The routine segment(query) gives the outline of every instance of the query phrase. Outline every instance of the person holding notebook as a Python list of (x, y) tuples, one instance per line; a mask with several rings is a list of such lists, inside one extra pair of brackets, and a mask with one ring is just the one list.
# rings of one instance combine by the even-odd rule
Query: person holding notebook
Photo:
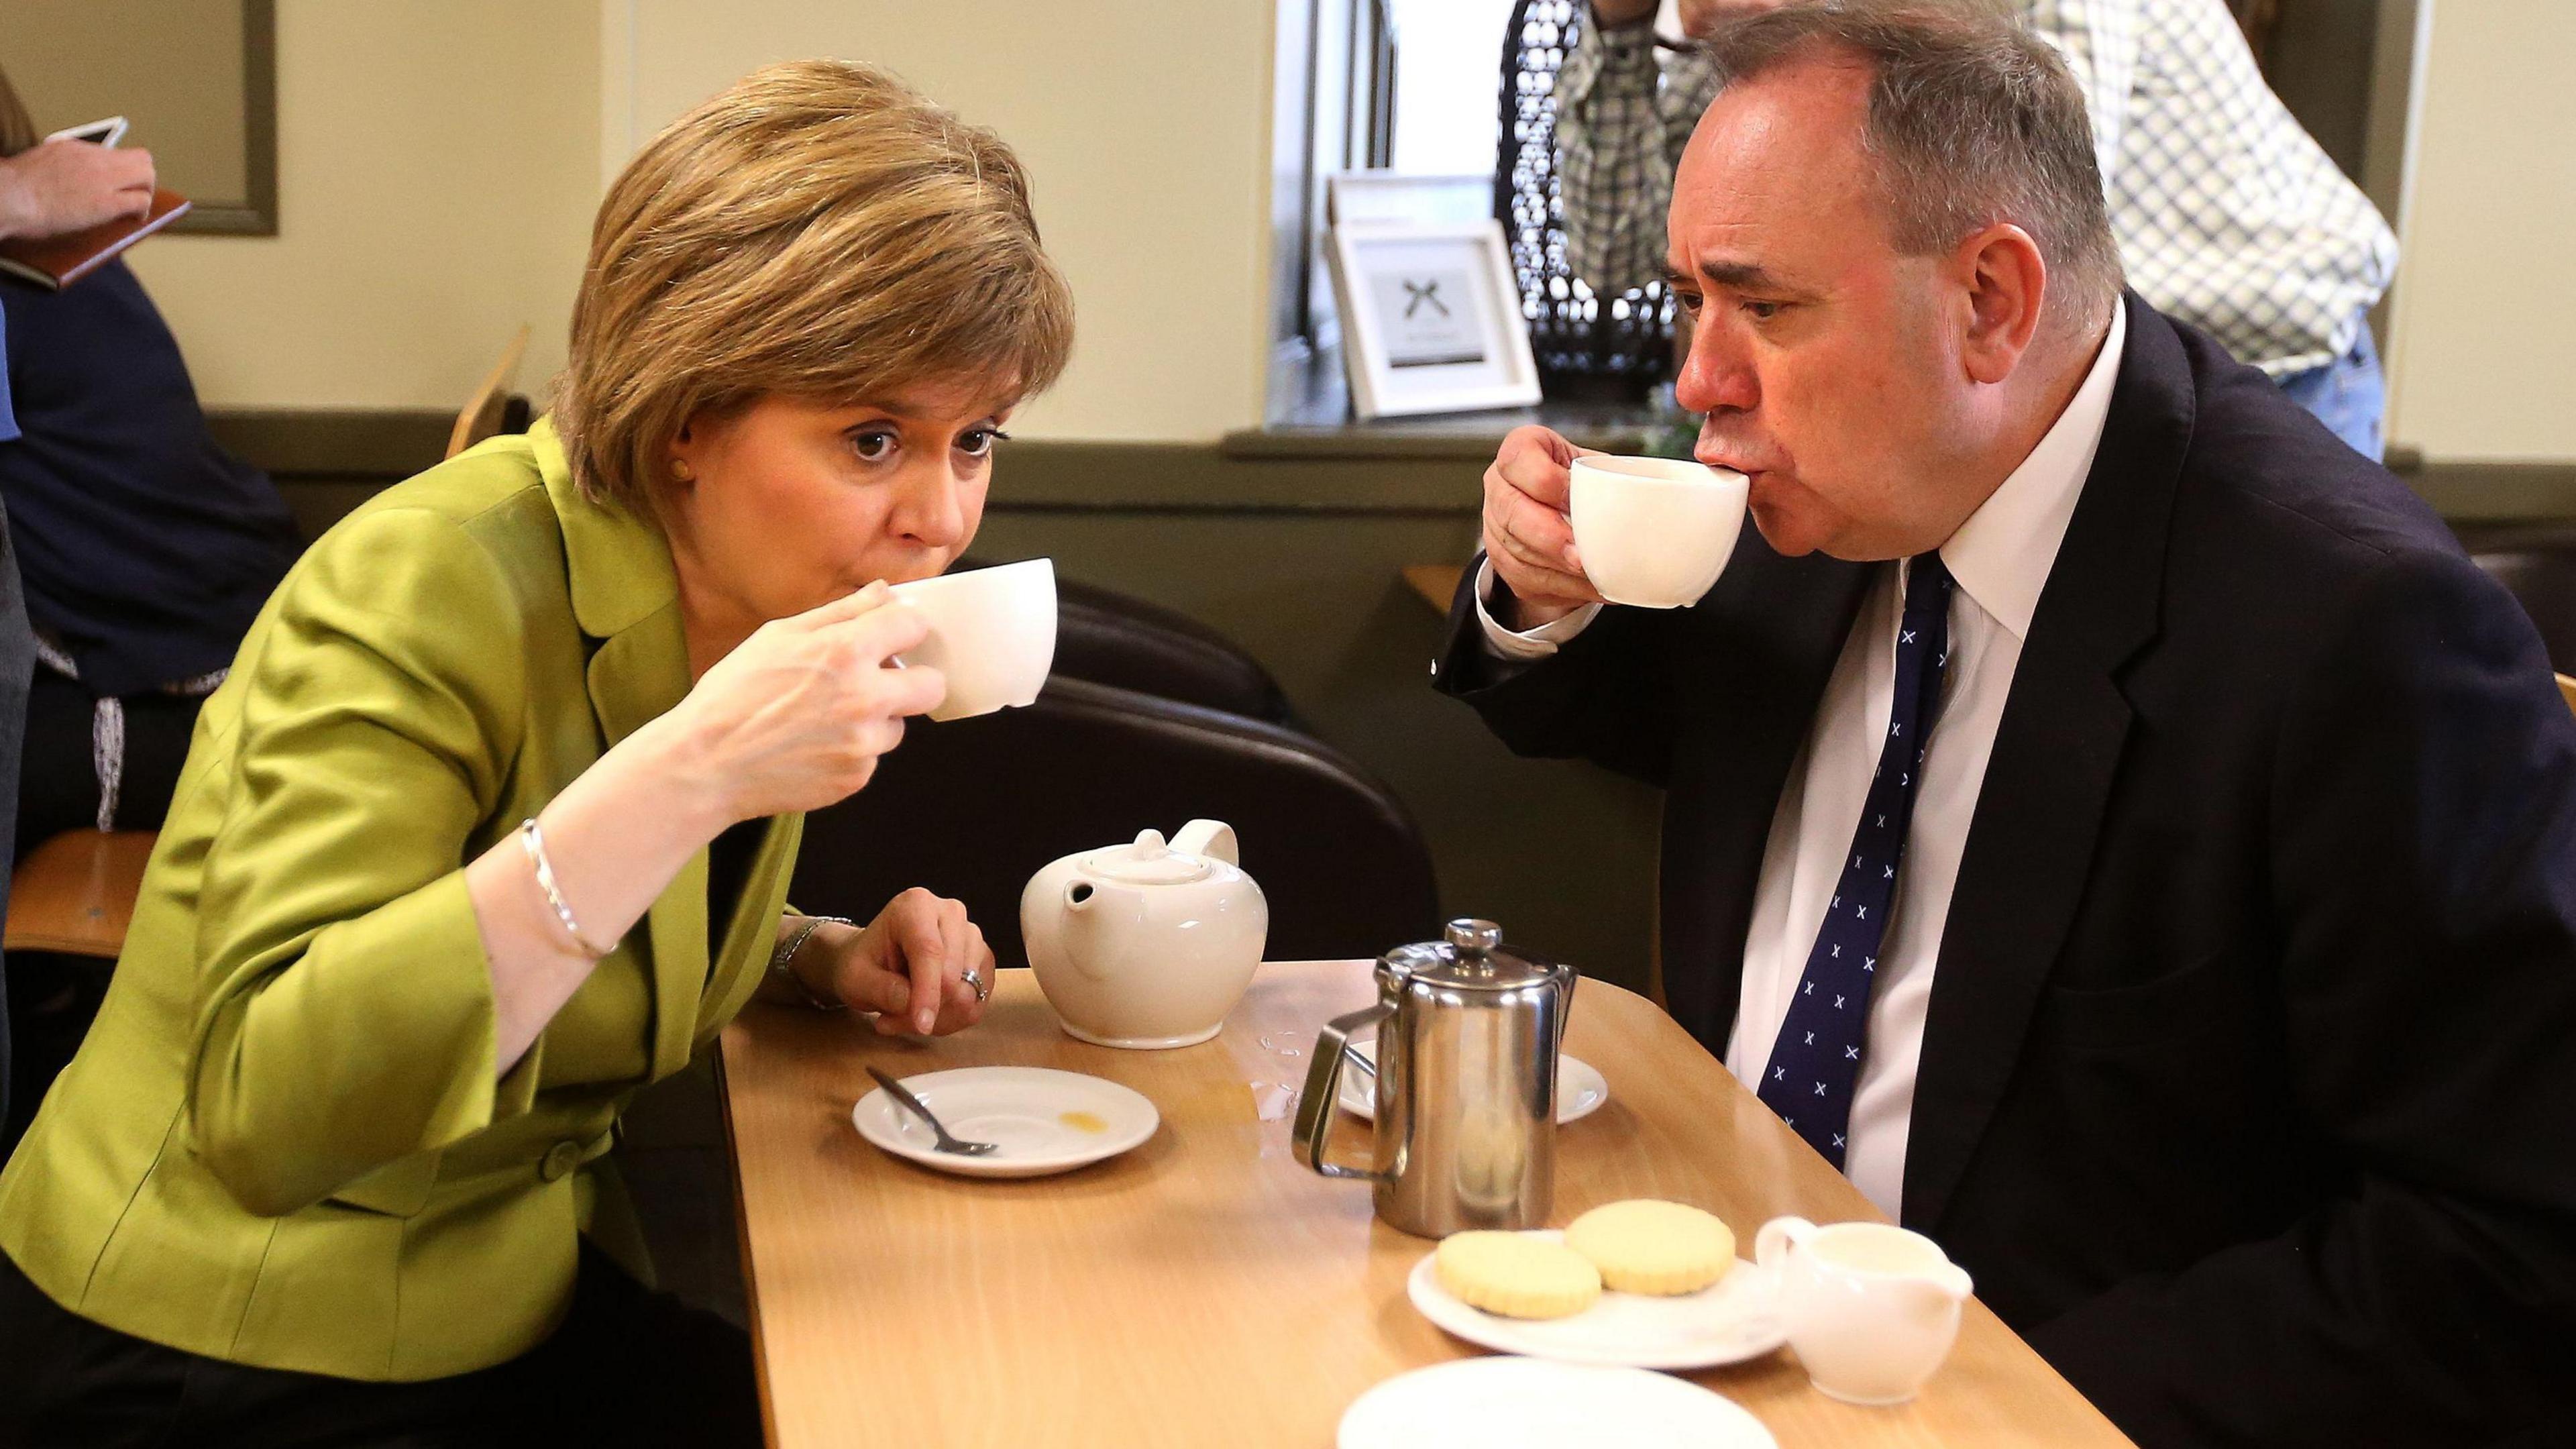
[[(38, 667), (15, 673), (25, 704), (7, 711), (25, 737), (0, 739), (12, 775), (13, 828), (6, 833), (20, 857), (53, 835), (78, 828), (153, 830), (162, 825), (201, 703), (218, 682), (256, 612), (296, 557), (301, 541), (284, 502), (266, 474), (224, 451), (211, 436), (177, 342), (138, 278), (114, 258), (57, 290), (0, 275), (15, 438), (0, 443), (0, 488)], [(138, 214), (150, 206), (157, 175), (150, 152), (69, 140), (44, 140), (0, 72), (0, 240), (61, 235)], [(60, 959), (28, 958), (17, 973), (20, 1108), (28, 1110), (84, 1032), (99, 989), (95, 972), (70, 970)], [(24, 1124), (0, 1116), (0, 1152)]]

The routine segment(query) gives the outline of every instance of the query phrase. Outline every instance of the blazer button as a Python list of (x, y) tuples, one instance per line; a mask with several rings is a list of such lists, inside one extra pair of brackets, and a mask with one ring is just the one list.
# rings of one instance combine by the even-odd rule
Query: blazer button
[(579, 1165), (582, 1148), (577, 1142), (567, 1140), (558, 1142), (547, 1151), (539, 1165), (539, 1175), (543, 1181), (551, 1182), (561, 1179)]

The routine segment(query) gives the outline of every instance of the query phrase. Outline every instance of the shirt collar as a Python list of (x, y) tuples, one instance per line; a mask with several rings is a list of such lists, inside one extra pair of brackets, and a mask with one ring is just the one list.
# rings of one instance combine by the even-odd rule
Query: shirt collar
[(2029, 455), (1939, 550), (1958, 587), (2019, 640), (2026, 641), (2035, 610), (2094, 459), (2104, 429), (2127, 330), (2125, 306), (2114, 307), (2111, 326), (2092, 365), (2073, 398)]

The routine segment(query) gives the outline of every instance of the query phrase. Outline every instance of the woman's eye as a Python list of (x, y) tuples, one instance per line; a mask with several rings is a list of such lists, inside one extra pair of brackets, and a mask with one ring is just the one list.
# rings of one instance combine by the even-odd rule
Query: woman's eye
[(959, 451), (967, 456), (978, 458), (989, 456), (995, 443), (1007, 439), (1008, 435), (994, 428), (976, 428), (968, 430), (960, 435), (956, 445)]
[(855, 454), (864, 461), (880, 461), (891, 455), (896, 445), (896, 439), (890, 431), (873, 430), (851, 434), (850, 444)]

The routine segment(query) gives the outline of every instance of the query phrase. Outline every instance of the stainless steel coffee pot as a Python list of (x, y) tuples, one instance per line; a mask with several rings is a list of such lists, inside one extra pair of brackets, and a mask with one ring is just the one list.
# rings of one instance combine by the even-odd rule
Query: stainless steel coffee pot
[[(1293, 1129), (1296, 1153), (1319, 1174), (1371, 1181), (1378, 1216), (1403, 1232), (1435, 1237), (1466, 1229), (1522, 1229), (1543, 1226), (1552, 1210), (1558, 1057), (1577, 979), (1574, 968), (1529, 958), (1503, 946), (1499, 927), (1486, 920), (1450, 921), (1443, 941), (1396, 948), (1377, 965), (1378, 1004), (1330, 1021), (1318, 1038)], [(1370, 1067), (1352, 1048), (1351, 1035), (1376, 1025), (1373, 1164), (1365, 1169), (1328, 1162), (1325, 1149), (1347, 1061)]]

